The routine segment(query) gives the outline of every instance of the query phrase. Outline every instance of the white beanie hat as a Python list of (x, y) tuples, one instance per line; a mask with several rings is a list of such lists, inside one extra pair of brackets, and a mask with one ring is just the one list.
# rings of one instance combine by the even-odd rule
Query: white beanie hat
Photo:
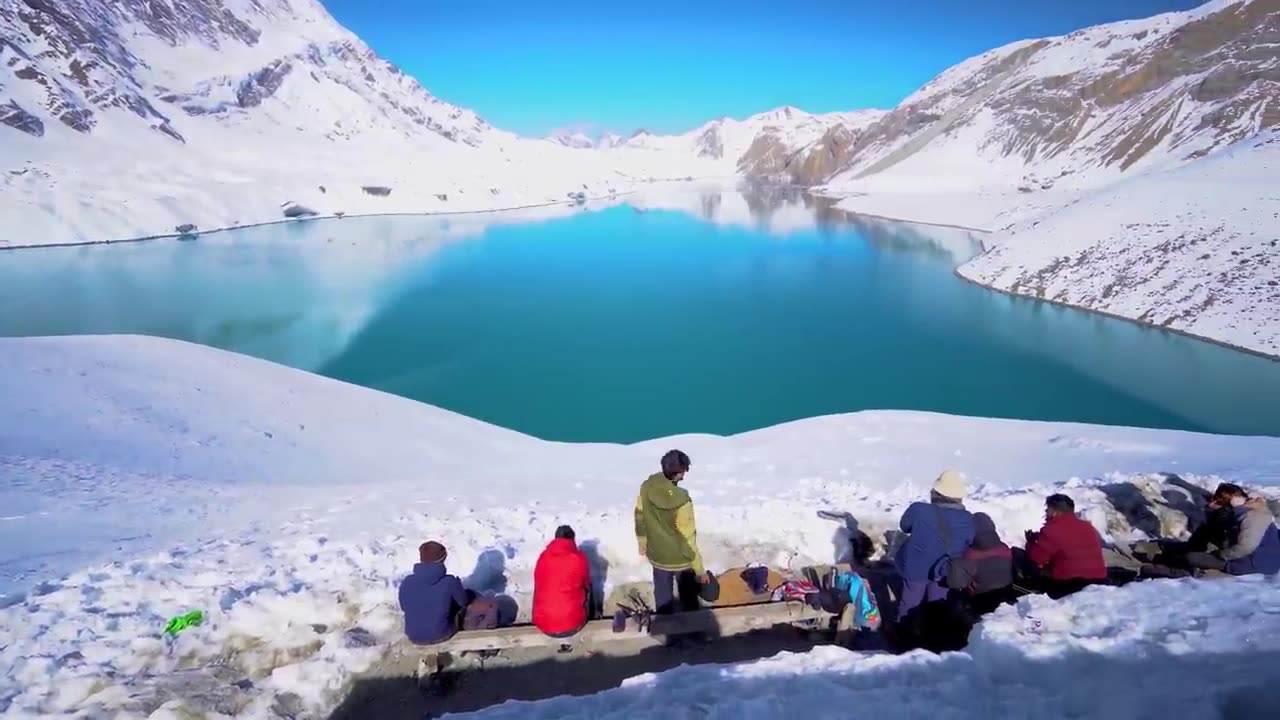
[(948, 469), (941, 473), (934, 483), (932, 489), (939, 494), (952, 499), (959, 500), (963, 499), (966, 494), (966, 486), (964, 476), (956, 470)]

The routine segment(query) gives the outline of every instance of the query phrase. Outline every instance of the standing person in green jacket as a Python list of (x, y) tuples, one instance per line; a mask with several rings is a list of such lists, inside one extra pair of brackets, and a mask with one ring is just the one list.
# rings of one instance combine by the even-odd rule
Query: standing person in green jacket
[(642, 484), (635, 509), (635, 527), (640, 553), (648, 559), (653, 569), (656, 611), (661, 614), (698, 609), (700, 584), (706, 580), (702, 558), (698, 548), (692, 501), (687, 491), (679, 486), (691, 465), (688, 455), (678, 450), (671, 450), (661, 458), (661, 472), (651, 476)]

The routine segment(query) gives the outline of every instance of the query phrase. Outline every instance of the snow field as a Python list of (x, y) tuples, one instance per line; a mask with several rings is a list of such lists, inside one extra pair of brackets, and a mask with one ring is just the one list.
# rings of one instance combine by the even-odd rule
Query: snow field
[[(695, 460), (688, 484), (696, 500), (702, 550), (713, 570), (756, 560), (783, 567), (834, 560), (844, 531), (816, 511), (849, 512), (878, 544), (943, 467), (957, 467), (970, 475), (970, 509), (990, 512), (1008, 541), (1039, 525), (1045, 494), (1065, 488), (1089, 519), (1115, 540), (1182, 531), (1195, 486), (1210, 487), (1224, 476), (1253, 487), (1280, 482), (1280, 439), (1205, 436), (1175, 432), (960, 418), (920, 413), (874, 412), (806, 420), (728, 438), (688, 436), (625, 446), (545, 443), (427, 406), (245, 357), (178, 342), (134, 336), (0, 340), (0, 392), (13, 401), (0, 410), (0, 470), (8, 479), (1, 533), (27, 542), (3, 544), (5, 608), (0, 610), (0, 713), (14, 718), (59, 713), (128, 718), (183, 711), (200, 716), (272, 717), (279, 702), (321, 716), (339, 700), (356, 674), (368, 667), (402, 636), (395, 589), (424, 539), (438, 538), (450, 548), (449, 567), (475, 589), (511, 594), (527, 615), (534, 561), (557, 525), (568, 521), (607, 566), (607, 585), (648, 577), (631, 532), (634, 492), (664, 450), (680, 446)], [(975, 648), (974, 659), (848, 659), (857, 676), (887, 664), (985, 663)], [(810, 658), (766, 660), (758, 669), (701, 669), (688, 672), (758, 673), (838, 659), (823, 649)], [(168, 618), (191, 609), (206, 611), (207, 622), (167, 641), (159, 634)], [(1258, 583), (1264, 607), (1272, 607), (1274, 582)], [(1162, 479), (1161, 471), (1177, 472), (1188, 485)], [(1138, 641), (1123, 635), (1117, 649)]]

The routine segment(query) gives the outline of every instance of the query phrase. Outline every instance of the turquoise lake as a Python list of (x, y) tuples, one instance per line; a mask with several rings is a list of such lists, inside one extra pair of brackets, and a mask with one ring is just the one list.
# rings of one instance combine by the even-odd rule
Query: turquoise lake
[(1280, 363), (1135, 324), (992, 292), (956, 278), (953, 268), (980, 250), (977, 237), (967, 232), (848, 215), (801, 193), (771, 189), (732, 191), (687, 189), (600, 205), (474, 215), (320, 220), (208, 234), (193, 241), (169, 240), (0, 252), (0, 335), (139, 333), (183, 339), (244, 353), (404, 396), (550, 440), (627, 442), (680, 433), (734, 433), (810, 416), (882, 408), (1280, 436)]

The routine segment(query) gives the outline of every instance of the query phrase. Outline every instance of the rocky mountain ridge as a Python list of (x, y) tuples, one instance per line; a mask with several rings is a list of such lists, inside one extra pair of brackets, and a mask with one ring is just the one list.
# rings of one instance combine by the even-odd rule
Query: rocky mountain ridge
[(189, 118), (210, 117), (233, 125), (249, 121), (266, 99), (278, 95), (339, 94), (342, 109), (326, 127), (310, 121), (307, 128), (335, 140), (366, 131), (390, 132), (409, 139), (427, 132), (451, 142), (479, 145), (491, 128), (473, 112), (441, 101), (333, 22), (315, 0), (122, 0), (0, 0), (0, 64), (8, 72), (0, 77), (0, 122), (29, 135), (42, 136), (53, 121), (81, 134), (92, 135), (104, 115), (124, 111), (175, 142), (184, 143)]
[(793, 181), (808, 185), (856, 185), (858, 180), (889, 172), (964, 175), (980, 183), (1013, 183), (1035, 192), (1078, 173), (1109, 182), (1128, 171), (1193, 160), (1280, 124), (1280, 0), (1214, 0), (1195, 10), (1087, 28), (1061, 37), (1018, 42), (965, 61), (944, 72), (858, 134), (825, 143), (834, 161), (817, 167), (804, 162), (819, 148), (803, 149), (789, 167)]

